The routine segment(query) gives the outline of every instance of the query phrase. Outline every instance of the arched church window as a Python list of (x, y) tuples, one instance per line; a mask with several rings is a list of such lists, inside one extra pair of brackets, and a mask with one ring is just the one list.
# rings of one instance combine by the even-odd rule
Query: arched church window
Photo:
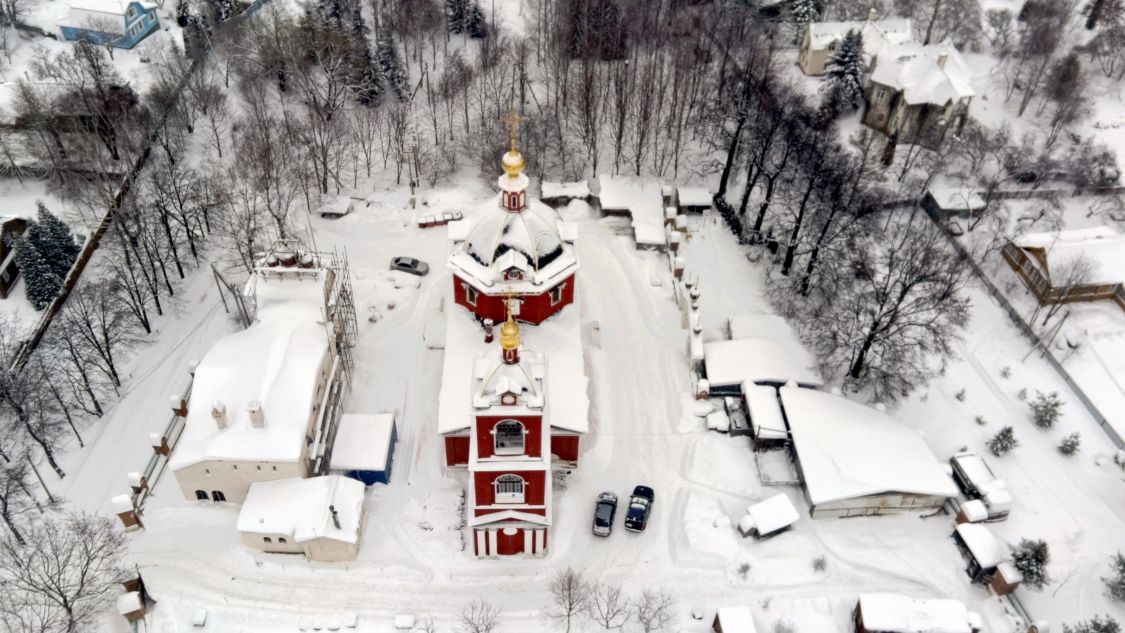
[(525, 482), (520, 476), (512, 474), (506, 474), (499, 477), (494, 481), (495, 491), (496, 503), (523, 503), (525, 498)]
[(516, 420), (503, 420), (494, 427), (495, 449), (496, 454), (509, 455), (524, 453), (525, 430), (524, 425), (520, 422)]

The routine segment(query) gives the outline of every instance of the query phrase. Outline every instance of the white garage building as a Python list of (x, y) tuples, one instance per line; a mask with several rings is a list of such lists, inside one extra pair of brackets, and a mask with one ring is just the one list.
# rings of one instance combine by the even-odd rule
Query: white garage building
[(941, 462), (937, 459), (920, 434), (878, 410), (836, 395), (787, 385), (778, 390), (792, 438), (794, 459), (803, 482), (813, 518), (826, 518), (910, 512), (926, 512), (938, 510), (949, 498), (958, 495), (957, 487)]

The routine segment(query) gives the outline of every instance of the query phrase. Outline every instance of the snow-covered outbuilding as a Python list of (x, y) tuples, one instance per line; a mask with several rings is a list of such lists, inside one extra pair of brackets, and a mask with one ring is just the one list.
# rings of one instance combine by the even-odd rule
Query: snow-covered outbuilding
[(921, 599), (894, 594), (875, 593), (861, 595), (854, 613), (855, 633), (980, 633), (980, 616), (968, 610), (962, 602), (952, 599)]
[(245, 546), (271, 553), (303, 553), (309, 560), (330, 562), (354, 560), (358, 553), (365, 520), (363, 506), (365, 486), (357, 480), (337, 475), (307, 478), (295, 478), (256, 483), (251, 486), (238, 516), (237, 527)]
[(791, 342), (774, 338), (747, 338), (727, 341), (717, 341), (704, 344), (706, 378), (710, 381), (712, 394), (725, 395), (737, 394), (745, 383), (779, 386), (791, 382), (810, 388), (821, 386), (824, 381), (815, 369), (815, 363), (802, 346)]
[[(742, 385), (742, 396), (745, 407), (748, 433), (754, 440), (756, 448), (761, 449), (783, 446), (789, 441), (788, 429), (778, 396), (777, 388), (771, 385), (759, 385), (748, 382)], [(732, 426), (731, 435), (746, 434), (738, 432)]]
[(196, 366), (184, 429), (168, 463), (186, 499), (243, 502), (251, 483), (311, 475), (322, 466), (327, 441), (339, 416), (339, 401), (344, 384), (342, 363), (337, 349), (340, 339), (328, 314), (338, 312), (334, 268), (320, 265), (317, 255), (294, 250), (270, 255), (256, 271), (248, 287), (257, 309), (251, 326), (215, 342)]
[(744, 537), (752, 535), (760, 539), (776, 535), (790, 528), (799, 518), (798, 512), (787, 495), (782, 492), (770, 498), (752, 505), (748, 508), (747, 513), (738, 526), (740, 534)]
[(96, 44), (128, 49), (132, 48), (153, 32), (159, 28), (158, 7), (156, 3), (144, 1), (114, 0), (71, 0), (68, 14), (58, 25), (64, 40), (75, 41), (84, 40)]
[(331, 454), (330, 472), (343, 475), (360, 481), (367, 485), (378, 483), (389, 483), (392, 470), (395, 445), (397, 441), (397, 429), (394, 415), (389, 413), (371, 415), (361, 414), (342, 414)]
[(591, 194), (588, 181), (583, 180), (574, 182), (553, 182), (543, 181), (540, 185), (540, 198), (546, 204), (556, 208), (567, 205), (574, 200), (588, 200)]
[(1022, 581), (1022, 576), (1012, 563), (1008, 549), (983, 525), (971, 523), (959, 523), (952, 536), (967, 565), (966, 572), (974, 583), (989, 584), (998, 595), (1004, 595), (1014, 590)]
[(720, 607), (717, 611), (711, 627), (713, 633), (756, 633), (753, 617), (749, 608), (744, 606), (737, 607)]
[(987, 203), (977, 190), (965, 187), (932, 187), (924, 194), (921, 205), (935, 220), (943, 222), (951, 220), (955, 218), (968, 219), (979, 214), (987, 207)]
[(710, 209), (713, 203), (713, 195), (706, 187), (691, 187), (681, 186), (677, 188), (677, 202), (680, 210), (686, 212), (702, 212)]
[(787, 386), (779, 389), (783, 409), (791, 431), (795, 463), (802, 479), (813, 518), (843, 517), (908, 512), (925, 512), (940, 509), (947, 499), (959, 494), (955, 483), (920, 435), (879, 410), (849, 400), (843, 397), (809, 389)]
[(863, 39), (865, 57), (869, 60), (885, 47), (912, 41), (912, 22), (908, 19), (877, 19), (878, 15), (873, 12), (866, 21), (818, 22), (808, 24), (801, 39), (798, 57), (798, 64), (806, 75), (817, 76), (825, 74), (828, 59), (835, 53), (849, 31), (854, 31), (860, 34)]
[[(1019, 235), (1007, 244), (1002, 251), (1004, 258), (1037, 297), (1045, 303), (1065, 303), (1081, 301), (1108, 300), (1116, 302), (1121, 309), (1125, 310), (1125, 236), (1109, 226), (1100, 226), (1091, 228)], [(1090, 270), (1083, 278), (1077, 279), (1067, 272), (1079, 259), (1088, 262)]]
[(603, 213), (614, 215), (628, 215), (631, 219), (635, 243), (638, 249), (662, 249), (666, 246), (664, 215), (664, 195), (663, 188), (657, 180), (650, 178), (601, 174), (598, 178), (598, 200)]

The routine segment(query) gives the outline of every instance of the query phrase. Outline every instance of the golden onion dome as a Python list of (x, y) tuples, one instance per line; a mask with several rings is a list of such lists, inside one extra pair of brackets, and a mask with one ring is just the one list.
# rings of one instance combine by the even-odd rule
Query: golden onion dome
[(522, 155), (517, 151), (513, 145), (512, 149), (503, 156), (501, 166), (511, 179), (517, 178), (521, 173), (525, 166), (525, 161)]
[(513, 316), (510, 311), (507, 319), (500, 329), (500, 341), (502, 349), (509, 351), (517, 350), (520, 345), (520, 332), (518, 324), (515, 321)]

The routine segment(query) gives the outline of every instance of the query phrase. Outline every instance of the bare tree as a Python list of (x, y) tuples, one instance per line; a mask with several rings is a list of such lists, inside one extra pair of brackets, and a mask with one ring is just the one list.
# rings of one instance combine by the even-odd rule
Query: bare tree
[(631, 613), (631, 606), (620, 585), (612, 585), (596, 583), (591, 588), (587, 608), (588, 616), (595, 621), (606, 630), (622, 629), (629, 620)]
[(116, 301), (115, 290), (110, 283), (98, 281), (81, 285), (71, 296), (57, 317), (92, 353), (88, 357), (92, 364), (110, 380), (114, 387), (120, 387), (121, 379), (118, 371), (119, 357), (123, 347), (130, 339), (124, 320), (125, 314)]
[(1085, 73), (1077, 53), (1072, 52), (1062, 58), (1051, 68), (1046, 87), (1044, 103), (1048, 100), (1055, 104), (1055, 109), (1050, 118), (1050, 130), (1044, 146), (1050, 148), (1056, 140), (1063, 128), (1076, 122), (1084, 114), (1087, 105), (1086, 92), (1087, 84)]
[(13, 455), (16, 459), (10, 462), (0, 464), (0, 516), (16, 544), (22, 545), (26, 542), (20, 528), (16, 522), (16, 517), (31, 509), (35, 504), (35, 498), (30, 489), (30, 474), (26, 457)]
[(1092, 259), (1084, 254), (1080, 254), (1054, 263), (1048, 270), (1048, 287), (1038, 295), (1039, 302), (1030, 320), (1034, 324), (1045, 307), (1041, 324), (1046, 325), (1068, 301), (1072, 301), (1083, 288), (1091, 283), (1096, 264)]
[(119, 590), (122, 575), (119, 565), (125, 546), (124, 537), (108, 518), (84, 514), (74, 514), (62, 519), (49, 518), (27, 526), (25, 544), (11, 538), (0, 540), (0, 571), (7, 581), (0, 585), (0, 602), (29, 620), (48, 620), (62, 625), (48, 630), (76, 633), (96, 627), (98, 617)]
[(584, 611), (589, 603), (591, 591), (589, 585), (580, 572), (568, 567), (562, 570), (557, 570), (553, 573), (549, 587), (553, 602), (551, 606), (546, 613), (547, 618), (561, 627), (565, 628), (566, 633), (570, 633), (573, 618)]
[(674, 611), (675, 603), (673, 597), (666, 590), (654, 590), (645, 588), (633, 603), (633, 614), (644, 633), (653, 633), (667, 629), (675, 619)]
[(499, 626), (501, 610), (485, 600), (476, 600), (464, 606), (458, 616), (457, 633), (493, 633)]

